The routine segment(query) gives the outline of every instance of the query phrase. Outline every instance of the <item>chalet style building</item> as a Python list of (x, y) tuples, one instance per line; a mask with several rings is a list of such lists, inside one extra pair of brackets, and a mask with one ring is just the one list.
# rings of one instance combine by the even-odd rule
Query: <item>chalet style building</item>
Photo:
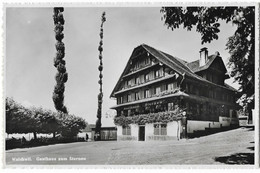
[(218, 52), (212, 55), (208, 55), (207, 47), (200, 50), (200, 56), (195, 62), (187, 62), (144, 44), (142, 44), (134, 49), (132, 54), (125, 68), (112, 92), (110, 97), (116, 98), (118, 104), (111, 108), (116, 110), (117, 114), (114, 121), (117, 126), (117, 140), (138, 140), (142, 141), (149, 140), (161, 140), (178, 139), (186, 134), (191, 134), (198, 130), (202, 130), (206, 128), (220, 128), (237, 123), (237, 113), (238, 107), (236, 103), (236, 90), (223, 82), (229, 78), (226, 68)]

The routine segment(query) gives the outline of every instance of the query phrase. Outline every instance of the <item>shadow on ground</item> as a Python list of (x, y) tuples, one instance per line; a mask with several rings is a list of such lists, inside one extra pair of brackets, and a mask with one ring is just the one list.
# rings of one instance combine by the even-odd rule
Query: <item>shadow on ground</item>
[(254, 164), (254, 153), (238, 153), (228, 156), (219, 157), (215, 157), (215, 161), (227, 164), (242, 164), (240, 165), (247, 164)]

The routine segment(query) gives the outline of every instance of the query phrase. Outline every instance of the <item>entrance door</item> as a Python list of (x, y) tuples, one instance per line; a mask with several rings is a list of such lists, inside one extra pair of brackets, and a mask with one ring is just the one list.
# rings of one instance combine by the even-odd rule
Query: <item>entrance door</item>
[(139, 126), (139, 141), (145, 141), (145, 126)]

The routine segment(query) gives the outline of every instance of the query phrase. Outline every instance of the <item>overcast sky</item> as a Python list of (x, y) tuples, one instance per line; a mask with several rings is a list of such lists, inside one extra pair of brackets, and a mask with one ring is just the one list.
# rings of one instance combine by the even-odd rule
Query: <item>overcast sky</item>
[[(134, 48), (144, 43), (158, 49), (189, 62), (199, 59), (199, 50), (203, 47), (208, 47), (209, 54), (213, 54), (218, 50), (226, 64), (229, 55), (225, 46), (228, 37), (234, 34), (235, 26), (221, 22), (219, 39), (207, 44), (201, 45), (200, 34), (194, 31), (187, 31), (181, 28), (173, 31), (168, 29), (164, 24), (161, 18), (160, 8), (151, 7), (145, 8), (122, 8), (117, 7), (113, 8), (98, 8), (90, 7), (88, 8), (65, 8), (64, 14), (65, 22), (64, 30), (65, 56), (66, 66), (69, 77), (65, 87), (65, 103), (70, 113), (85, 118), (88, 123), (95, 123), (96, 119), (97, 105), (97, 95), (99, 91), (98, 78), (99, 73), (98, 68), (99, 63), (98, 54), (99, 35), (102, 11), (105, 11), (107, 20), (104, 24), (104, 43), (103, 60), (104, 68), (103, 89), (104, 93), (102, 125), (107, 126), (113, 125), (113, 121), (111, 117), (106, 118), (106, 113), (111, 113), (109, 108), (116, 104), (115, 100), (109, 98), (109, 97), (131, 54)], [(52, 8), (6, 8), (6, 96), (12, 97), (18, 102), (28, 106), (32, 105), (41, 106), (48, 109), (55, 110), (52, 98), (53, 90), (56, 82), (54, 78), (57, 71), (53, 64), (53, 59), (55, 55), (55, 39), (53, 19), (52, 18), (53, 12)]]

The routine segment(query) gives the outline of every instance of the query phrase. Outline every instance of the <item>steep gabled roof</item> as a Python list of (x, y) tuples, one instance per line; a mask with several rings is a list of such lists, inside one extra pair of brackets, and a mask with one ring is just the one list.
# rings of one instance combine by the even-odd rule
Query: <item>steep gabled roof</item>
[(194, 73), (198, 71), (207, 69), (217, 57), (221, 58), (221, 57), (214, 55), (209, 56), (209, 60), (205, 66), (199, 67), (199, 61), (196, 61), (189, 63), (176, 57), (174, 57), (168, 54), (144, 44), (142, 44), (134, 49), (132, 54), (128, 61), (126, 66), (118, 81), (111, 94), (110, 97), (112, 97), (114, 93), (117, 89), (123, 76), (124, 76), (127, 71), (128, 67), (129, 69), (130, 62), (136, 51), (136, 50), (144, 48), (143, 49), (145, 50), (150, 54), (157, 59), (162, 63), (168, 66), (174, 70), (178, 73), (182, 75), (185, 75), (197, 80), (201, 81), (214, 85), (226, 88), (226, 89), (230, 89), (229, 87), (221, 86), (213, 83), (207, 80), (196, 74)]
[(220, 58), (222, 62), (224, 67), (225, 67), (225, 72), (227, 71), (225, 66), (220, 56), (216, 55), (210, 55), (209, 57), (208, 55), (208, 60), (204, 66), (200, 66), (199, 64), (199, 60), (194, 61), (189, 63), (187, 63), (187, 65), (192, 71), (196, 73), (197, 72), (205, 70), (207, 70), (211, 65), (217, 58)]
[(170, 55), (156, 49), (144, 44), (140, 45), (143, 47), (151, 54), (160, 61), (171, 67), (174, 67), (176, 71), (183, 74), (184, 72), (188, 72), (187, 71), (192, 73), (192, 71), (183, 63), (185, 63), (184, 61)]
[(186, 65), (188, 63), (185, 61), (181, 60), (178, 58), (172, 56), (161, 51), (144, 44), (141, 45), (141, 46), (146, 49), (149, 53), (159, 60), (159, 61), (168, 66), (180, 74), (184, 75), (184, 74), (193, 78), (200, 79), (201, 77), (197, 75)]

